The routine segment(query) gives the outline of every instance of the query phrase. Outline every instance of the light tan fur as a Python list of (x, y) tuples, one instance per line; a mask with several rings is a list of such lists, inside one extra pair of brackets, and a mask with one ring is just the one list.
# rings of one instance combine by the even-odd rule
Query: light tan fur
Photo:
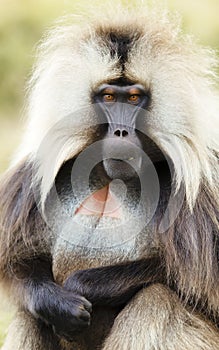
[(128, 304), (115, 321), (114, 325), (109, 336), (105, 342), (103, 350), (197, 350), (219, 350), (219, 337), (218, 330), (211, 324), (207, 322), (197, 314), (189, 312), (185, 309), (174, 294), (167, 288), (158, 284), (156, 284), (144, 289), (135, 296), (132, 301)]

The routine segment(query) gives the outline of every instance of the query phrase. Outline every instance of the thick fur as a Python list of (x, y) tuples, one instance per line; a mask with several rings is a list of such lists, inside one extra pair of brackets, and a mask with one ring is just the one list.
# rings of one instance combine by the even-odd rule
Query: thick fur
[[(154, 284), (148, 288), (144, 289), (137, 294), (121, 313), (114, 323), (111, 333), (105, 342), (103, 350), (113, 349), (117, 350), (124, 349), (129, 350), (142, 349), (153, 350), (151, 349), (170, 350), (191, 350), (193, 349), (198, 350), (202, 349), (209, 350), (218, 349), (219, 334), (217, 329), (212, 325), (196, 314), (190, 312), (183, 307), (172, 292), (162, 285)], [(135, 335), (138, 330), (138, 336)], [(125, 328), (126, 337), (124, 334)]]
[[(216, 59), (214, 53), (195, 44), (191, 38), (183, 36), (176, 20), (170, 20), (166, 14), (142, 8), (125, 8), (118, 6), (90, 14), (90, 20), (72, 16), (66, 19), (48, 34), (39, 48), (39, 56), (29, 86), (29, 95), (27, 107), (28, 121), (26, 134), (15, 161), (16, 165), (6, 173), (0, 189), (0, 273), (2, 284), (16, 302), (19, 311), (9, 330), (3, 350), (72, 350), (107, 349), (120, 350), (199, 350), (219, 349), (219, 204), (219, 136), (218, 99), (215, 89), (215, 77)], [(142, 84), (151, 96), (150, 105), (144, 120), (144, 131), (156, 144), (172, 166), (171, 188), (161, 190), (158, 210), (148, 228), (142, 235), (112, 249), (104, 249), (106, 241), (99, 241), (103, 250), (85, 249), (70, 245), (59, 237), (46, 220), (45, 212), (53, 192), (55, 181), (60, 190), (63, 202), (67, 206), (71, 192), (64, 187), (68, 178), (66, 166), (96, 140), (95, 116), (91, 106), (91, 95), (101, 83), (125, 79)], [(85, 297), (94, 304), (91, 327), (80, 336), (75, 336), (74, 342), (69, 342), (66, 332), (75, 326), (75, 318), (80, 318), (82, 308), (88, 322), (90, 306)], [(52, 208), (51, 217), (57, 219), (60, 208)], [(177, 201), (182, 198), (178, 213), (174, 213)], [(75, 271), (84, 269), (89, 272), (74, 275)], [(44, 320), (53, 325), (54, 334), (50, 325), (45, 326)], [(100, 267), (109, 265), (107, 272)]]

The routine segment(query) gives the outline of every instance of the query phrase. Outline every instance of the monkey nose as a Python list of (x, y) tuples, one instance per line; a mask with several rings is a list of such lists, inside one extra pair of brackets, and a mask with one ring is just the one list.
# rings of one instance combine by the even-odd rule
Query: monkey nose
[(123, 129), (118, 129), (114, 131), (114, 135), (121, 138), (124, 137), (128, 136), (129, 134), (129, 132), (127, 130)]

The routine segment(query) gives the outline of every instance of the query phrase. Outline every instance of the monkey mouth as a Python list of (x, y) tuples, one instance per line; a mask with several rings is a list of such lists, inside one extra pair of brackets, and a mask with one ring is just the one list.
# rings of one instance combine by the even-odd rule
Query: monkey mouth
[(127, 158), (123, 159), (112, 158), (112, 161), (125, 162), (123, 161), (127, 162), (132, 161), (136, 158), (132, 157)]
[(103, 161), (103, 165), (107, 175), (108, 175), (111, 180), (115, 179), (128, 180), (137, 177), (140, 171), (141, 167), (141, 158), (129, 157), (123, 157), (121, 160), (121, 156), (120, 158), (112, 158), (106, 159)]

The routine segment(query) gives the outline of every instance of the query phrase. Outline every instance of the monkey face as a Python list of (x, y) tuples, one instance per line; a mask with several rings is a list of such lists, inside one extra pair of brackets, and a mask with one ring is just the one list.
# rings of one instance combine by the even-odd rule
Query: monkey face
[(149, 97), (143, 87), (143, 86), (135, 84), (131, 85), (120, 86), (113, 84), (103, 84), (98, 89), (93, 96), (96, 112), (105, 120), (103, 136), (102, 137), (102, 149), (103, 165), (107, 174), (111, 179), (120, 178), (127, 180), (137, 175), (141, 169), (142, 163), (142, 156), (140, 151), (143, 147), (142, 142), (137, 132), (137, 124), (148, 104)]

